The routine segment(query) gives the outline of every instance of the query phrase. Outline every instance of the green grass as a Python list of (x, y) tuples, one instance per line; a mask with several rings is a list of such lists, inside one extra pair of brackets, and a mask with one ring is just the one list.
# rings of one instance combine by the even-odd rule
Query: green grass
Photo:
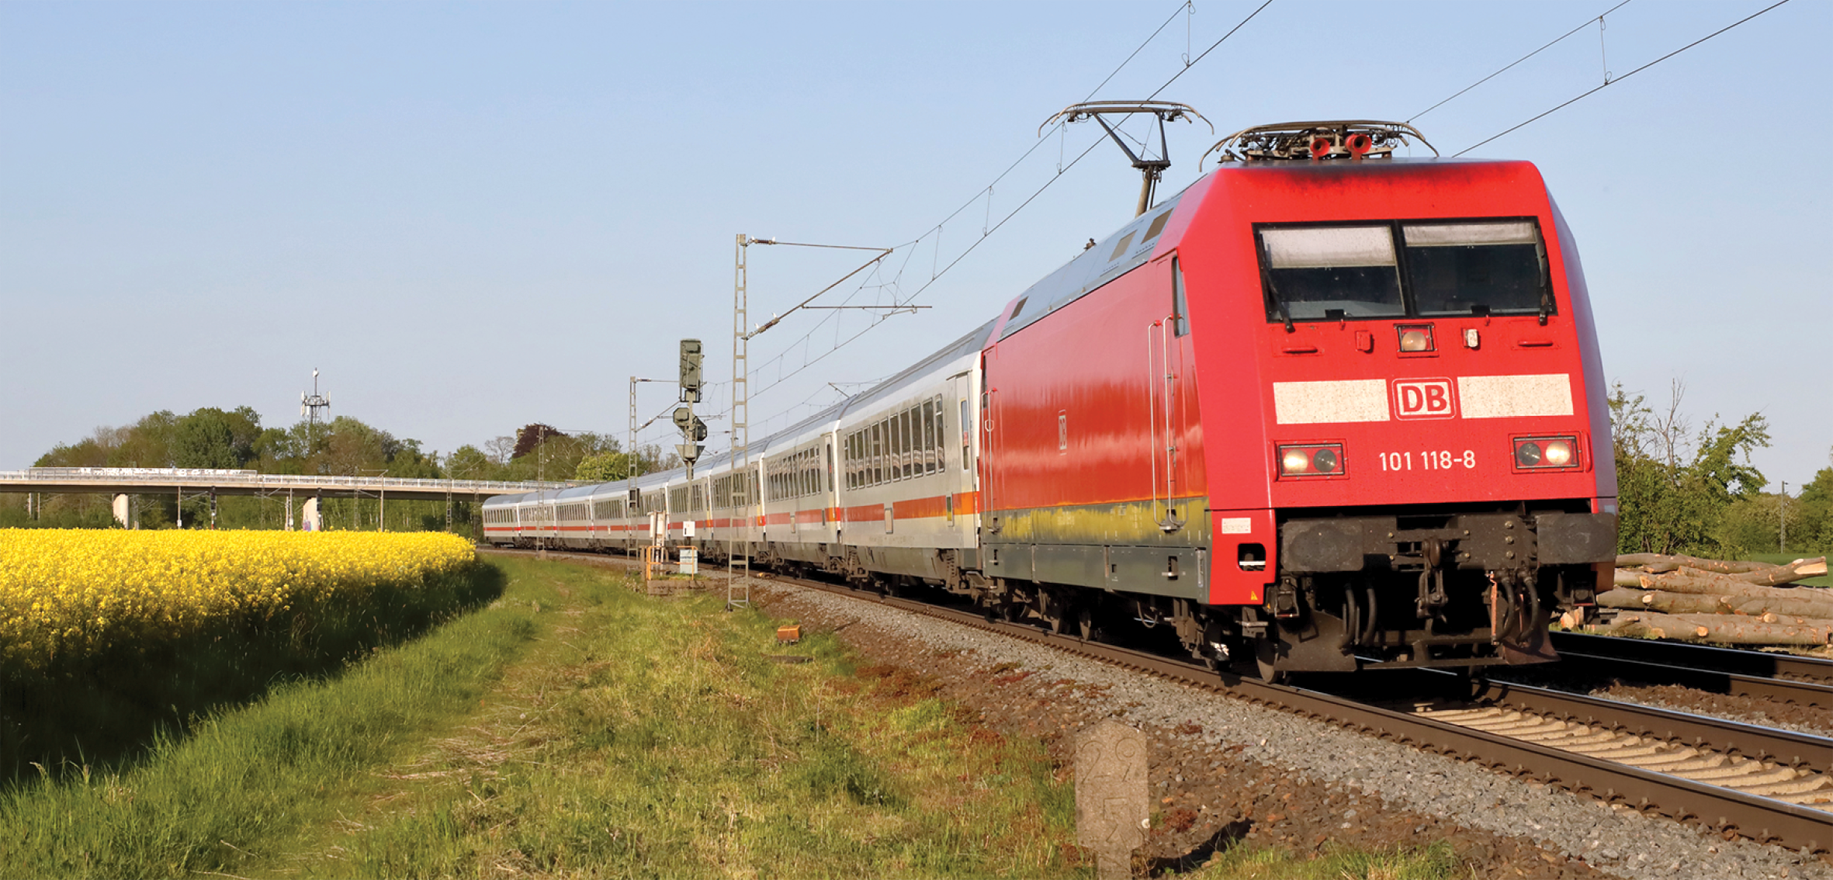
[[(469, 877), (519, 874), (624, 877), (1091, 877), (1073, 846), (1073, 788), (1037, 742), (1004, 739), (937, 697), (935, 683), (890, 667), (858, 664), (833, 637), (819, 634), (788, 648), (774, 644), (775, 622), (755, 612), (725, 613), (719, 596), (644, 597), (607, 569), (503, 558), (504, 593), (488, 606), (438, 626), (416, 641), (376, 648), (342, 673), (292, 681), (239, 708), (219, 710), (178, 737), (161, 738), (142, 759), (114, 770), (71, 763), (0, 791), (0, 877)], [(1442, 878), (1453, 876), (1443, 847), (1379, 854), (1332, 852), (1315, 859), (1237, 846), (1199, 871), (1201, 877)]]
[(1449, 880), (1477, 875), (1461, 865), (1448, 844), (1440, 842), (1428, 846), (1403, 848), (1377, 853), (1346, 849), (1330, 849), (1316, 857), (1304, 858), (1282, 849), (1236, 846), (1221, 852), (1203, 867), (1187, 876), (1204, 880)]
[[(883, 666), (856, 669), (832, 636), (815, 636), (787, 649), (774, 645), (775, 622), (753, 612), (723, 613), (723, 596), (694, 595), (659, 601), (621, 592), (578, 616), (555, 646), (557, 663), (507, 677), (501, 696), (517, 708), (414, 766), (425, 782), (359, 820), (369, 827), (336, 843), (338, 860), (307, 866), (307, 874), (416, 877), (519, 873), (681, 877), (1072, 876), (1073, 788), (1055, 780), (1049, 759), (1036, 744), (1012, 742), (966, 724), (921, 681)], [(802, 664), (777, 663), (770, 654), (809, 658)]]

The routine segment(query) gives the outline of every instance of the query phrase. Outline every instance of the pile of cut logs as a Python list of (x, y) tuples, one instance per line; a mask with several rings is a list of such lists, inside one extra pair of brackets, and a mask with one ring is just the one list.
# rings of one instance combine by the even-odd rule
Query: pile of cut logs
[(1609, 634), (1698, 640), (1737, 645), (1822, 646), (1833, 644), (1833, 589), (1788, 585), (1829, 572), (1826, 558), (1800, 559), (1785, 565), (1756, 562), (1711, 560), (1679, 555), (1633, 554), (1618, 557), (1613, 588), (1598, 595), (1599, 626), (1584, 628)]

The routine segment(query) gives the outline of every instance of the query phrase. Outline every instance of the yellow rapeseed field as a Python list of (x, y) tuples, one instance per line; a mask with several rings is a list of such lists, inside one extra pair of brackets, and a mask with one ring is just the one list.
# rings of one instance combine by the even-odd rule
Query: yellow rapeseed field
[(155, 531), (0, 529), (0, 673), (36, 670), (122, 646), (147, 646), (249, 623), (271, 621), (295, 609), (329, 602), (359, 606), (380, 585), (412, 588), (433, 583), (468, 566), (475, 558), (470, 542), (444, 533), (315, 533), (251, 531)]

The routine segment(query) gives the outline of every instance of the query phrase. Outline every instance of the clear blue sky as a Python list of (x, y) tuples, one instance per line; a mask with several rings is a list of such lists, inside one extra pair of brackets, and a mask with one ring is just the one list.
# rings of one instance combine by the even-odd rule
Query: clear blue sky
[[(541, 420), (568, 430), (625, 431), (629, 375), (672, 376), (677, 338), (705, 338), (712, 378), (729, 377), (733, 235), (886, 246), (912, 242), (854, 302), (910, 294), (1048, 179), (1056, 182), (917, 299), (932, 310), (897, 317), (753, 400), (754, 421), (776, 426), (838, 396), (827, 384), (881, 378), (981, 322), (1017, 291), (1129, 218), (1138, 178), (1109, 144), (1057, 175), (1099, 133), (1081, 125), (1050, 139), (987, 194), (987, 185), (1036, 143), (1039, 122), (1089, 93), (1179, 7), (1172, 4), (134, 4), (4, 2), (0, 18), (0, 468), (25, 467), (54, 444), (161, 409), (253, 405), (270, 425), (288, 425), (317, 365), (337, 414), (353, 415), (444, 452)], [(1797, 486), (1829, 463), (1833, 418), (1826, 352), (1833, 315), (1826, 43), (1833, 37), (1833, 3), (1797, 0), (1476, 151), (1537, 162), (1577, 234), (1593, 294), (1608, 377), (1661, 402), (1679, 378), (1695, 423), (1767, 413), (1776, 443), (1756, 458), (1767, 476)], [(1406, 119), (1610, 7), (1610, 3), (1314, 3), (1279, 0), (1160, 95), (1197, 106), (1223, 133), (1266, 121), (1349, 117)], [(1634, 1), (1583, 32), (1415, 122), (1443, 151), (1455, 152), (1618, 75), (1768, 5)], [(1095, 96), (1145, 97), (1258, 4), (1198, 0)], [(759, 321), (852, 268), (847, 253), (752, 248), (752, 305)], [(866, 313), (792, 317), (753, 343), (762, 387), (827, 349), (862, 325)], [(1194, 180), (1209, 129), (1177, 126), (1166, 193)], [(665, 407), (669, 393), (651, 385), (640, 400), (644, 419)], [(672, 442), (660, 422), (644, 440)]]

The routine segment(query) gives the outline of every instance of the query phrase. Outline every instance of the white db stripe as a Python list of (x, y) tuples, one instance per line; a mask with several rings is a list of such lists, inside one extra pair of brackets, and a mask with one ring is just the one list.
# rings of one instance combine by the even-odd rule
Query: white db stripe
[(1388, 421), (1389, 417), (1387, 386), (1383, 379), (1295, 382), (1274, 382), (1273, 387), (1277, 424), (1304, 424)]
[(1559, 374), (1459, 377), (1458, 382), (1462, 417), (1471, 419), (1515, 417), (1570, 416), (1574, 411), (1569, 374)]

